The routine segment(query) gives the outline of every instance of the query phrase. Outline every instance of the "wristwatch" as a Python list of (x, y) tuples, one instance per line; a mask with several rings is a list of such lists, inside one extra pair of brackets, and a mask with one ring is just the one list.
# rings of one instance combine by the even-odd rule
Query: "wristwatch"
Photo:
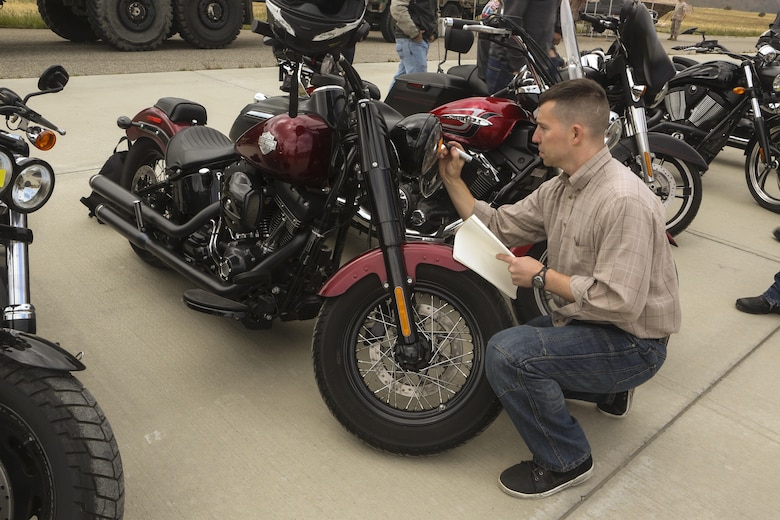
[(545, 278), (548, 267), (544, 266), (539, 272), (532, 277), (532, 284), (534, 288), (539, 289), (543, 289), (545, 285)]

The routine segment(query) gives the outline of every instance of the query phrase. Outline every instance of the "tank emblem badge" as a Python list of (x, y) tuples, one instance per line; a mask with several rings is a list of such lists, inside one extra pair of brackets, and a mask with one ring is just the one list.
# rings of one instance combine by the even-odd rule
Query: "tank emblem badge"
[(258, 138), (258, 145), (263, 155), (267, 155), (271, 152), (275, 150), (277, 146), (277, 142), (274, 136), (270, 132), (266, 131)]

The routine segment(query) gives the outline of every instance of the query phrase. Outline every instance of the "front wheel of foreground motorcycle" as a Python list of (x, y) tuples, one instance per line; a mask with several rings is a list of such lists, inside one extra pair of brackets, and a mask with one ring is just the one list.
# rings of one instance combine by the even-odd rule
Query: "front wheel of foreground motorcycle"
[[(144, 189), (157, 184), (165, 180), (165, 172), (164, 153), (152, 139), (143, 138), (135, 141), (128, 152), (125, 159), (120, 180), (120, 185), (127, 190), (136, 194), (141, 193)], [(162, 215), (170, 216), (169, 206), (171, 202), (168, 194), (160, 189), (149, 193), (145, 193), (139, 197), (143, 202)], [(166, 268), (165, 264), (147, 251), (131, 243), (132, 250), (145, 262), (155, 267)]]
[(322, 307), (314, 329), (313, 356), (315, 374), (321, 395), (332, 413), (347, 430), (372, 447), (388, 452), (407, 455), (428, 455), (452, 449), (466, 442), (484, 430), (500, 413), (500, 404), (490, 386), (485, 373), (486, 342), (495, 333), (511, 326), (512, 321), (503, 297), (491, 286), (472, 272), (454, 272), (434, 266), (420, 265), (413, 291), (413, 318), (424, 346), (422, 360), (413, 363), (397, 350), (397, 335), (394, 309), (388, 293), (374, 276), (363, 278), (342, 295), (328, 299)]
[(746, 180), (750, 193), (760, 206), (776, 213), (780, 213), (780, 170), (777, 163), (780, 159), (780, 124), (767, 129), (772, 149), (772, 160), (769, 165), (763, 162), (759, 143), (754, 137), (746, 147), (746, 157), (745, 168)]
[(122, 462), (111, 426), (94, 398), (77, 379), (68, 373), (24, 366), (0, 356), (0, 488), (0, 509), (3, 518), (24, 519), (32, 518), (81, 520), (92, 519), (122, 519), (124, 507), (124, 486)]

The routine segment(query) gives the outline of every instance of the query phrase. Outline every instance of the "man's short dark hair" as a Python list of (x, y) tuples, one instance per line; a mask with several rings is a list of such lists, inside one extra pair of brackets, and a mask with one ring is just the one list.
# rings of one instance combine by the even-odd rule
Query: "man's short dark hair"
[(585, 78), (578, 78), (564, 81), (553, 85), (540, 95), (540, 105), (552, 100), (556, 102), (554, 113), (557, 118), (568, 123), (578, 123), (590, 128), (595, 132), (603, 133), (608, 128), (610, 107), (604, 89), (595, 81)]

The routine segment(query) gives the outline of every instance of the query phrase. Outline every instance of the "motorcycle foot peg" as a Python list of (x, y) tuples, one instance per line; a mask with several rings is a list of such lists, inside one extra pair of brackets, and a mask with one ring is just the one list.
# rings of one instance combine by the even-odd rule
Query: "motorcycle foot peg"
[(200, 289), (191, 289), (184, 292), (182, 299), (186, 306), (194, 310), (208, 314), (231, 318), (240, 319), (247, 317), (249, 313), (248, 307), (243, 304)]

